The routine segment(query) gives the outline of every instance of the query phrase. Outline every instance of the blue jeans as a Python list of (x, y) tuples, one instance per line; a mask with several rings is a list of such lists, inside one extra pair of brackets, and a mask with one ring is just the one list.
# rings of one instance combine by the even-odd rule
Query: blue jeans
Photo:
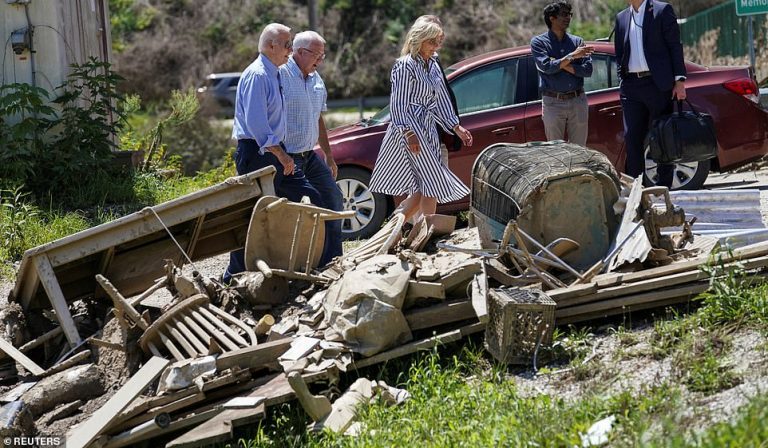
[[(259, 154), (259, 148), (255, 140), (239, 140), (234, 157), (238, 175), (249, 173), (273, 165), (276, 169), (274, 181), (275, 190), (278, 196), (286, 198), (294, 202), (299, 202), (303, 196), (307, 196), (314, 205), (337, 211), (343, 210), (342, 198), (340, 190), (336, 185), (328, 167), (312, 150), (311, 154), (301, 155), (293, 155), (295, 163), (295, 169), (293, 175), (284, 175), (282, 166), (275, 155), (267, 151), (263, 154)], [(323, 252), (320, 262), (321, 267), (334, 257), (342, 254), (341, 237), (341, 221), (327, 221), (326, 226), (326, 233)], [(230, 253), (230, 262), (222, 278), (226, 284), (231, 280), (232, 275), (245, 271), (244, 254), (244, 249), (239, 249)]]

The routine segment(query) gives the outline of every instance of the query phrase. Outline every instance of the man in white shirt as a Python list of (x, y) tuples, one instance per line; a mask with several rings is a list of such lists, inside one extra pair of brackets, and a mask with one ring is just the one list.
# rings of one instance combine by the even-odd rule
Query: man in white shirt
[[(623, 111), (626, 158), (625, 173), (635, 178), (645, 171), (645, 141), (651, 121), (661, 116), (672, 112), (672, 98), (682, 100), (686, 98), (685, 84), (686, 74), (679, 28), (673, 8), (669, 4), (654, 0), (629, 0), (629, 7), (617, 14), (614, 40)], [(657, 185), (672, 187), (674, 165), (659, 164), (657, 171), (658, 175)]]

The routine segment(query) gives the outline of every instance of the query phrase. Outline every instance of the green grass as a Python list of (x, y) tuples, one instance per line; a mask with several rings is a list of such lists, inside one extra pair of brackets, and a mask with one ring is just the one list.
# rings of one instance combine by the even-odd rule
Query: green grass
[[(455, 354), (443, 349), (411, 358), (412, 364), (399, 385), (412, 393), (412, 398), (401, 406), (391, 407), (375, 402), (360, 411), (364, 429), (358, 437), (349, 437), (331, 433), (309, 434), (305, 430), (309, 420), (297, 404), (273, 408), (268, 419), (255, 429), (249, 439), (241, 439), (237, 446), (250, 447), (451, 447), (522, 446), (568, 447), (581, 445), (581, 437), (595, 422), (609, 416), (617, 417), (610, 438), (610, 446), (624, 447), (645, 446), (755, 446), (741, 442), (760, 440), (759, 434), (766, 435), (766, 429), (756, 427), (768, 413), (765, 409), (766, 397), (758, 398), (734, 424), (719, 424), (700, 434), (692, 432), (690, 416), (686, 411), (680, 388), (674, 384), (661, 384), (645, 388), (635, 394), (627, 392), (609, 396), (592, 394), (576, 400), (568, 400), (547, 395), (525, 396), (521, 394), (513, 377), (507, 377), (499, 366), (488, 367), (488, 361), (478, 347), (471, 346)], [(386, 370), (389, 374), (403, 365), (397, 363)]]
[[(310, 421), (296, 403), (275, 408), (247, 439), (240, 440), (239, 447), (384, 447), (403, 446), (436, 447), (523, 446), (568, 447), (581, 445), (581, 437), (592, 424), (608, 416), (617, 417), (610, 435), (609, 447), (673, 447), (768, 446), (768, 430), (763, 423), (768, 414), (768, 395), (757, 395), (731, 420), (699, 429), (706, 419), (697, 418), (698, 410), (690, 408), (702, 397), (731, 388), (742, 380), (724, 361), (731, 348), (731, 336), (737, 329), (746, 327), (767, 333), (766, 287), (747, 280), (744, 272), (736, 270), (721, 276), (699, 300), (702, 305), (689, 315), (671, 314), (672, 318), (656, 322), (650, 342), (654, 349), (648, 356), (659, 358), (671, 357), (672, 376), (664, 382), (648, 385), (635, 392), (607, 394), (598, 380), (593, 388), (577, 398), (523, 394), (507, 368), (495, 364), (475, 342), (464, 342), (394, 361), (380, 370), (362, 373), (368, 378), (385, 379), (390, 384), (406, 388), (413, 398), (400, 407), (389, 407), (376, 402), (362, 409), (360, 420), (365, 430), (357, 438), (328, 433), (308, 434), (305, 427)], [(612, 373), (605, 366), (594, 360), (582, 365), (592, 352), (595, 341), (588, 328), (571, 327), (565, 331), (558, 329), (552, 355), (562, 364), (564, 360), (572, 369), (571, 379), (578, 381)], [(639, 340), (628, 329), (620, 328), (616, 332), (622, 347), (637, 344)], [(544, 367), (539, 371), (544, 374), (562, 367)], [(767, 347), (756, 347), (756, 353), (766, 353)]]
[(18, 261), (26, 250), (112, 220), (145, 207), (161, 203), (199, 190), (218, 183), (235, 174), (233, 164), (229, 163), (222, 167), (191, 177), (179, 176), (164, 178), (156, 173), (137, 173), (125, 176), (97, 176), (84, 183), (77, 196), (69, 198), (69, 203), (83, 208), (63, 210), (50, 203), (44, 205), (31, 203), (26, 196), (6, 192), (0, 201), (0, 248), (0, 276), (4, 279), (12, 279), (14, 274), (13, 262)]

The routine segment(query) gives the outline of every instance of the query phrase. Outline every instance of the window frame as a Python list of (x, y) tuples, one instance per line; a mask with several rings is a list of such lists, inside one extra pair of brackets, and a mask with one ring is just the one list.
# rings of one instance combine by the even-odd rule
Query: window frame
[(470, 112), (459, 113), (460, 118), (489, 112), (502, 110), (517, 107), (524, 106), (526, 103), (525, 99), (520, 97), (525, 90), (526, 82), (525, 77), (520, 77), (520, 70), (526, 55), (509, 57), (501, 60), (497, 60), (474, 68), (449, 80), (449, 88), (453, 89), (453, 85), (460, 80), (464, 79), (468, 76), (476, 75), (483, 71), (491, 70), (497, 67), (515, 63), (515, 83), (516, 81), (514, 103)]

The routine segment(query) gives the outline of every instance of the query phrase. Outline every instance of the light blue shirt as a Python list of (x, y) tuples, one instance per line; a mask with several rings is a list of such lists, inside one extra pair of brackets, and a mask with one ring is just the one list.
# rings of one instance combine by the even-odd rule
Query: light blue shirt
[(279, 68), (285, 96), (287, 134), (284, 142), (287, 153), (299, 153), (312, 150), (319, 140), (319, 131), (318, 124), (321, 113), (327, 109), (326, 103), (327, 93), (323, 80), (316, 71), (311, 73), (305, 78), (298, 65), (291, 56), (286, 64)]
[(278, 68), (265, 55), (259, 55), (245, 70), (242, 74), (237, 88), (235, 112), (232, 139), (254, 139), (258, 144), (263, 155), (265, 147), (278, 145), (286, 139), (286, 119), (284, 109), (284, 99), (281, 89)]

